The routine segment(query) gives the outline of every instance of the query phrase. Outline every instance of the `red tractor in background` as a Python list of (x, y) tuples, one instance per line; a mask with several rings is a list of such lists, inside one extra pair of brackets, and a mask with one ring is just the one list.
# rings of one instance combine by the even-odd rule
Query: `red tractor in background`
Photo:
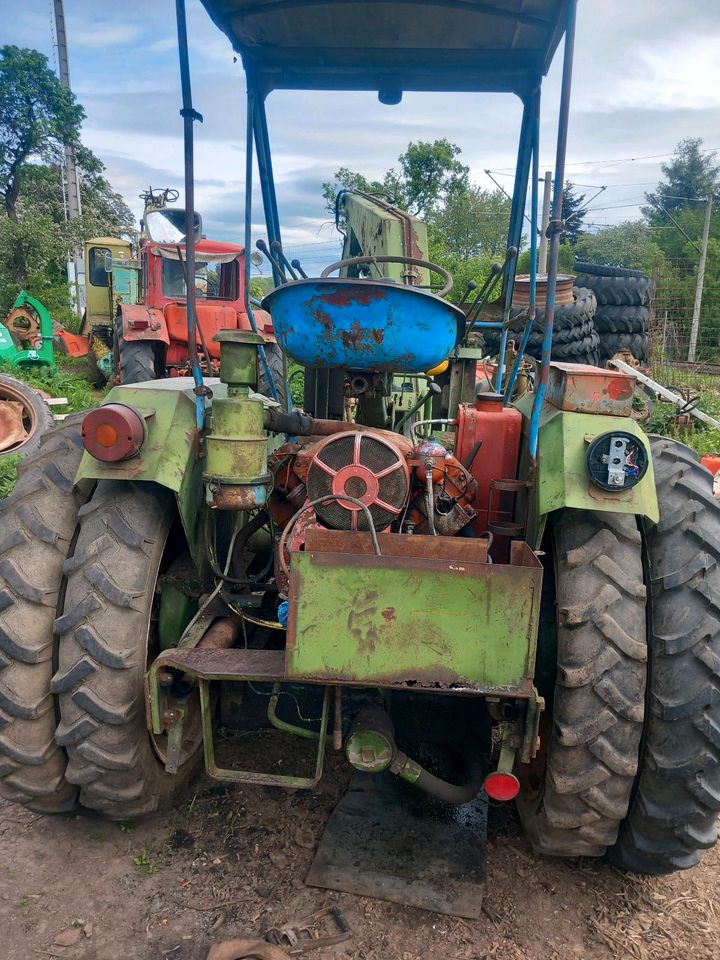
[[(129, 241), (88, 240), (85, 245), (87, 307), (83, 330), (89, 341), (89, 365), (94, 382), (108, 380), (128, 384), (187, 374), (189, 367), (186, 297), (187, 293), (184, 226), (185, 210), (166, 205), (177, 197), (177, 191), (149, 189), (140, 196), (145, 202), (138, 252), (134, 253)], [(196, 255), (194, 280), (197, 302), (197, 346), (208, 376), (217, 373), (220, 351), (214, 337), (221, 329), (252, 330), (245, 306), (244, 247), (203, 238), (201, 218), (195, 213)], [(259, 309), (255, 313), (259, 331), (268, 340), (267, 360), (279, 383), (283, 382), (281, 353), (276, 346), (270, 315)]]

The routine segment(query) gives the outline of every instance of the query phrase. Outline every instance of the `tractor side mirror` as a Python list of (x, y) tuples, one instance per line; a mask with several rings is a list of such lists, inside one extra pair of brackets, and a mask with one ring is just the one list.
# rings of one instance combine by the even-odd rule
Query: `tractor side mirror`
[(113, 257), (112, 252), (106, 251), (104, 255), (104, 270), (107, 274), (112, 273), (113, 267)]
[(193, 234), (195, 243), (199, 242), (202, 238), (202, 218), (200, 214), (195, 210), (194, 215)]

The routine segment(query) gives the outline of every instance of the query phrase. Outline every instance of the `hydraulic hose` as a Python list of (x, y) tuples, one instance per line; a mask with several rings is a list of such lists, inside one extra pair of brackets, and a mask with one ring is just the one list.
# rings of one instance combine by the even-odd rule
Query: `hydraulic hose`
[(459, 785), (452, 784), (434, 775), (400, 751), (396, 751), (389, 768), (391, 772), (432, 796), (444, 802), (455, 805), (461, 805), (473, 801), (480, 791), (483, 781), (482, 771), (478, 762), (471, 771), (470, 778), (466, 784)]

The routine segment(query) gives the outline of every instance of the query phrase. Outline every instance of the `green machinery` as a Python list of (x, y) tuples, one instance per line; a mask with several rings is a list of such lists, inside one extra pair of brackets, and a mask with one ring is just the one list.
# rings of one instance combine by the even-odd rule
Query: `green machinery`
[(45, 366), (54, 369), (55, 364), (53, 352), (54, 334), (52, 317), (44, 305), (25, 291), (20, 291), (3, 324), (0, 324), (0, 359), (12, 366)]
[[(197, 347), (195, 289), (187, 290), (187, 338), (191, 376), (116, 386), (96, 410), (52, 433), (53, 484), (34, 461), (21, 473), (13, 500), (0, 505), (13, 561), (0, 568), (0, 591), (10, 599), (0, 612), (3, 666), (0, 793), (37, 810), (68, 810), (78, 803), (122, 819), (168, 807), (203, 762), (209, 775), (228, 782), (310, 788), (318, 784), (331, 745), (358, 771), (401, 779), (447, 803), (512, 799), (535, 851), (558, 856), (604, 856), (634, 872), (663, 873), (692, 866), (715, 841), (719, 800), (720, 660), (720, 513), (708, 473), (682, 444), (645, 434), (633, 418), (633, 378), (591, 366), (549, 363), (556, 289), (576, 7), (574, 0), (537, 0), (530, 13), (522, 3), (266, 3), (204, 0), (204, 5), (242, 57), (248, 80), (245, 251), (251, 247), (254, 158), (258, 165), (276, 288), (263, 299), (280, 347), (306, 371), (304, 409), (284, 409), (257, 391), (265, 344), (245, 282), (248, 329), (218, 330), (219, 377), (203, 378)], [(448, 301), (453, 278), (423, 257), (422, 239), (389, 235), (398, 220), (366, 198), (347, 196), (349, 233), (343, 258), (313, 278), (287, 269), (272, 171), (265, 100), (273, 89), (376, 90), (384, 110), (396, 107), (405, 91), (495, 91), (519, 97), (522, 108), (517, 168), (498, 316), (488, 320)], [(535, 315), (537, 279), (532, 272), (525, 333), (517, 358), (506, 351), (516, 259), (529, 192), (532, 251), (537, 251), (540, 82), (561, 42), (564, 53), (543, 352), (531, 390), (518, 399), (517, 381)], [(252, 764), (242, 749), (228, 756), (217, 725), (248, 725), (261, 709), (269, 725), (315, 746), (309, 767)], [(192, 105), (183, 6), (177, 5), (186, 135), (186, 267), (194, 275)], [(411, 421), (395, 411), (395, 383), (421, 374), (432, 384), (430, 416)], [(482, 328), (501, 331), (492, 392), (474, 392)], [(13, 593), (10, 578), (14, 569), (42, 569), (42, 591)], [(23, 500), (42, 489), (42, 526), (29, 527)]]

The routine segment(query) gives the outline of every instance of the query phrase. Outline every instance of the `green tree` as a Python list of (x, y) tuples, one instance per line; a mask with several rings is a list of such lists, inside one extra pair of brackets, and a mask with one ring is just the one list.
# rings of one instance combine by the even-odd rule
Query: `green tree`
[(703, 200), (710, 196), (719, 199), (720, 189), (720, 165), (715, 151), (703, 151), (703, 138), (686, 138), (676, 145), (671, 161), (661, 166), (664, 179), (659, 182), (655, 191), (645, 195), (649, 205), (641, 209), (643, 214), (651, 225), (667, 224), (667, 216), (660, 207), (672, 213), (683, 210), (693, 205), (693, 201)]
[(650, 275), (658, 260), (663, 257), (663, 251), (654, 239), (655, 234), (642, 220), (625, 222), (605, 228), (593, 234), (586, 233), (579, 238), (575, 248), (576, 255), (581, 260), (593, 263), (642, 270)]
[(4, 45), (0, 50), (0, 192), (8, 217), (15, 222), (18, 218), (17, 204), (21, 189), (22, 177), (29, 161), (35, 159), (50, 160), (57, 159), (63, 144), (78, 144), (81, 124), (85, 114), (72, 93), (64, 89), (48, 64), (47, 58), (38, 51)]
[[(120, 195), (114, 192), (104, 175), (103, 163), (78, 140), (84, 112), (71, 93), (63, 89), (44, 56), (37, 51), (8, 46), (0, 48), (0, 194), (6, 216), (0, 215), (0, 317), (4, 316), (20, 289), (24, 288), (44, 302), (58, 320), (68, 322), (72, 316), (65, 272), (69, 251), (77, 249), (86, 237), (101, 235), (127, 236), (135, 232), (134, 218)], [(66, 221), (63, 187), (63, 144), (73, 144), (80, 177), (80, 189), (83, 215), (72, 221)]]
[(577, 195), (575, 185), (566, 180), (563, 192), (562, 217), (565, 224), (565, 229), (562, 237), (563, 242), (575, 245), (583, 232), (583, 223), (587, 212), (583, 207), (585, 200), (585, 194)]
[(451, 190), (443, 204), (438, 205), (427, 218), (429, 230), (438, 236), (443, 245), (447, 256), (459, 263), (476, 257), (484, 253), (492, 258), (503, 257), (506, 248), (511, 202), (501, 190), (489, 191), (476, 186), (467, 186)]
[(333, 180), (323, 183), (323, 194), (328, 210), (334, 213), (337, 194), (343, 189), (353, 189), (372, 194), (384, 196), (397, 206), (417, 216), (426, 217), (435, 206), (453, 193), (468, 186), (469, 168), (457, 159), (462, 149), (444, 138), (431, 142), (419, 141), (409, 143), (407, 149), (398, 159), (400, 170), (391, 169), (386, 172), (381, 180), (370, 180), (362, 174), (344, 167), (335, 172)]
[[(135, 219), (122, 197), (114, 191), (104, 175), (104, 167), (100, 160), (88, 149), (80, 145), (76, 148), (75, 157), (79, 174), (82, 214), (71, 231), (82, 238), (101, 235), (118, 236), (132, 236), (136, 230)], [(22, 192), (18, 202), (20, 216), (46, 214), (57, 224), (64, 224), (65, 210), (63, 183), (63, 170), (61, 161), (49, 164), (30, 163), (22, 170)]]

